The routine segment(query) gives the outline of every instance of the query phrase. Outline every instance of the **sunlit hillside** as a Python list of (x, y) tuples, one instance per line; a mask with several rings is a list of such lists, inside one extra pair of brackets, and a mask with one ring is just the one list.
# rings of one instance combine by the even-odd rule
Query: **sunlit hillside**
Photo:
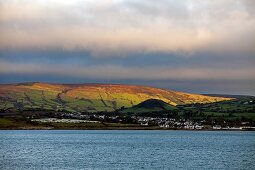
[(122, 85), (108, 84), (58, 84), (36, 83), (21, 83), (19, 84), (12, 84), (0, 85), (0, 108), (3, 110), (27, 110), (31, 109), (54, 110), (83, 111), (91, 112), (102, 111), (112, 111), (123, 107), (130, 107), (149, 99), (158, 99), (170, 104), (174, 105), (196, 103), (208, 103), (226, 100), (230, 100), (230, 98), (214, 97), (192, 94), (161, 89), (143, 86)]

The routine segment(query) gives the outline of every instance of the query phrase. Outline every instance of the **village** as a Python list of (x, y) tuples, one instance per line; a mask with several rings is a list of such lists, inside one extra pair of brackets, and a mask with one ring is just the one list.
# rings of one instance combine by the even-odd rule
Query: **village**
[(156, 127), (160, 129), (167, 129), (200, 130), (255, 130), (255, 127), (250, 126), (250, 122), (241, 122), (238, 124), (232, 125), (225, 121), (221, 124), (217, 124), (216, 122), (212, 122), (208, 123), (206, 120), (202, 120), (198, 121), (180, 118), (180, 119), (161, 117), (154, 117), (134, 116), (112, 115), (96, 114), (64, 113), (59, 114), (55, 114), (53, 117), (31, 118), (30, 119), (31, 122), (54, 123), (54, 122), (69, 123), (102, 123), (107, 122), (112, 123), (127, 124), (131, 126), (134, 125), (142, 127)]

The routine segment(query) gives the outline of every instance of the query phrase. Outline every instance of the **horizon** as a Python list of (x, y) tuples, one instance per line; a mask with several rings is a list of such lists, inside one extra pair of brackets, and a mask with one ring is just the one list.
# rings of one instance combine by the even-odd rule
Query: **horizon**
[(49, 0), (28, 0), (20, 1), (12, 0), (6, 1), (0, 0), (0, 83), (38, 82), (75, 84), (81, 83), (117, 84), (140, 85), (198, 94), (226, 94), (255, 96), (255, 50), (252, 44), (255, 44), (255, 0), (238, 0), (234, 2), (226, 0), (205, 0), (201, 1), (191, 0), (176, 1), (168, 0), (157, 3), (152, 0), (131, 1), (125, 0), (100, 1), (96, 0), (53, 1)]

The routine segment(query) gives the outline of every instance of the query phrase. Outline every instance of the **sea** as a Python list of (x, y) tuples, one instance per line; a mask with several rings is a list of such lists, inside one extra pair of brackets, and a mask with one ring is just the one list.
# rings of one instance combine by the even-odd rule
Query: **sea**
[(226, 169), (231, 170), (255, 170), (255, 132), (249, 131), (193, 131), (171, 130), (96, 130), (0, 130), (0, 170), (38, 170), (42, 169), (49, 170), (77, 170), (81, 169), (94, 170), (98, 170), (105, 169), (110, 170), (121, 169), (144, 169), (148, 170), (163, 169), (184, 169), (199, 170), (203, 169), (210, 170), (217, 169), (222, 170)]

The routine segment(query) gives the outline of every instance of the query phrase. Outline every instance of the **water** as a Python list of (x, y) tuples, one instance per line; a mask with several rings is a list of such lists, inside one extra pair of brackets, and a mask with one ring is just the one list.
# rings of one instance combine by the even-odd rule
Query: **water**
[(22, 169), (20, 170), (34, 169), (96, 169), (190, 169), (255, 169), (255, 132), (203, 131), (123, 131), (119, 130), (115, 131), (109, 130), (55, 130), (45, 131), (33, 130), (35, 131), (26, 130), (8, 131), (0, 131), (0, 169)]

